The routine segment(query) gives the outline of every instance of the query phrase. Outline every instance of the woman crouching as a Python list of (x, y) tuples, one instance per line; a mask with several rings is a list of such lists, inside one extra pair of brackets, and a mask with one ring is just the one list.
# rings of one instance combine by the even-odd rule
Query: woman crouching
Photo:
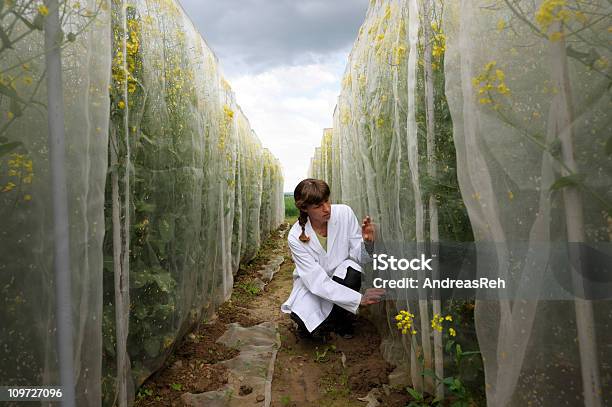
[(375, 238), (374, 227), (369, 217), (365, 218), (360, 226), (354, 212), (349, 206), (340, 204), (330, 205), (330, 188), (324, 181), (316, 179), (305, 179), (298, 184), (294, 192), (295, 203), (300, 212), (299, 220), (293, 225), (288, 235), (288, 241), (296, 268), (293, 274), (293, 289), (288, 299), (281, 307), (282, 312), (291, 313), (291, 318), (297, 323), (299, 336), (308, 337), (321, 337), (331, 330), (346, 338), (353, 337), (353, 319), (360, 305), (365, 306), (378, 303), (384, 293), (384, 289), (367, 289), (363, 295), (359, 291), (361, 287), (361, 263), (369, 259), (367, 251), (371, 252)]

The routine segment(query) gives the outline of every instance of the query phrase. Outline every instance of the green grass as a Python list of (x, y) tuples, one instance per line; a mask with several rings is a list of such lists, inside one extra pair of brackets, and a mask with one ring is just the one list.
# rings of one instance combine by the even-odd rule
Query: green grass
[(285, 217), (297, 217), (299, 216), (299, 212), (296, 206), (295, 207), (295, 202), (294, 198), (292, 194), (285, 194), (284, 196), (285, 208)]

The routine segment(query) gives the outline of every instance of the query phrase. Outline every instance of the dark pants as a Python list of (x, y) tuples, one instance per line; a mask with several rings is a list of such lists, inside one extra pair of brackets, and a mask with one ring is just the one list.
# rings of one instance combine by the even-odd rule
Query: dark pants
[[(334, 303), (332, 310), (329, 315), (312, 333), (313, 334), (322, 333), (330, 331), (345, 331), (351, 327), (355, 316), (350, 312), (339, 306)], [(338, 283), (355, 291), (359, 291), (361, 287), (361, 273), (353, 268), (349, 267), (344, 279), (335, 276), (331, 278)], [(291, 319), (297, 323), (300, 334), (309, 335), (308, 331), (304, 323), (299, 317), (298, 315), (292, 312), (290, 315)]]

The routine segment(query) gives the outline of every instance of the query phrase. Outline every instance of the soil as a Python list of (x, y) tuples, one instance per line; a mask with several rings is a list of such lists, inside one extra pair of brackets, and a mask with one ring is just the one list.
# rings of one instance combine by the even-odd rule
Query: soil
[[(379, 350), (380, 338), (374, 326), (364, 318), (357, 318), (354, 338), (346, 339), (331, 334), (325, 342), (299, 338), (295, 325), (288, 316), (280, 311), (280, 306), (288, 297), (292, 287), (292, 274), (294, 267), (286, 241), (286, 234), (290, 224), (285, 224), (266, 240), (256, 258), (241, 266), (235, 280), (233, 297), (221, 306), (217, 312), (218, 318), (186, 335), (181, 345), (169, 359), (163, 369), (148, 380), (138, 391), (135, 406), (182, 406), (180, 396), (186, 392), (197, 393), (219, 389), (228, 381), (227, 369), (213, 363), (233, 358), (237, 354), (237, 350), (215, 342), (226, 330), (225, 324), (237, 322), (244, 326), (251, 326), (267, 320), (278, 323), (282, 345), (277, 354), (272, 385), (272, 407), (300, 406), (363, 407), (367, 404), (357, 399), (365, 396), (373, 387), (379, 387), (388, 382), (387, 376), (393, 368), (383, 360)], [(252, 282), (261, 276), (258, 272), (272, 257), (282, 255), (285, 261), (270, 283), (262, 290), (250, 289)], [(396, 395), (392, 392), (390, 396), (383, 395), (383, 406), (405, 406), (411, 399), (404, 393)], [(253, 390), (244, 385), (240, 390), (240, 394), (248, 394)]]

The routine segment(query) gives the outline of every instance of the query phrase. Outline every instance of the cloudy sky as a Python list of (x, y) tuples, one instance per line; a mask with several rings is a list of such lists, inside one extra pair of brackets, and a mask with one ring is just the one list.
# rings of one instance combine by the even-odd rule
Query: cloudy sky
[(237, 100), (263, 144), (281, 160), (285, 177), (285, 191), (292, 191), (298, 181), (306, 176), (309, 160), (320, 141), (324, 128), (332, 126), (332, 117), (348, 55), (366, 13), (368, 0), (180, 0), (185, 10), (219, 59), (223, 73), (235, 92)]

